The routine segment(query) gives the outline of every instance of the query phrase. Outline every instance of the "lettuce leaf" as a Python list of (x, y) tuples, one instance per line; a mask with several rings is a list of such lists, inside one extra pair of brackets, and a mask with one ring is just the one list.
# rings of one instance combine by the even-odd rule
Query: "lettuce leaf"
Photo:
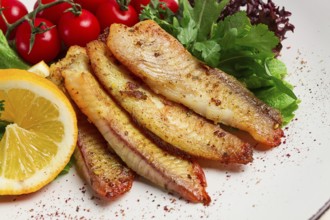
[(6, 38), (1, 30), (0, 31), (0, 58), (1, 56), (0, 63), (0, 69), (16, 68), (21, 69), (28, 69), (29, 67), (29, 65), (24, 62), (9, 45)]

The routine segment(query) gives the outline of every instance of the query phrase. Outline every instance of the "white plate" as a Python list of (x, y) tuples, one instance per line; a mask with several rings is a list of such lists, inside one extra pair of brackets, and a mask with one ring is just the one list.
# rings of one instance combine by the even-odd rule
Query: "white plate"
[[(251, 219), (255, 220), (264, 219), (310, 219), (330, 198), (330, 119), (329, 115), (330, 103), (330, 42), (330, 19), (327, 0), (316, 0), (312, 3), (306, 0), (296, 1), (274, 0), (279, 5), (283, 5), (293, 13), (291, 20), (296, 25), (295, 34), (289, 34), (284, 47), (281, 58), (287, 65), (290, 74), (287, 80), (295, 86), (295, 92), (302, 101), (299, 109), (296, 113), (296, 118), (285, 130), (286, 136), (282, 145), (272, 150), (261, 152), (256, 151), (254, 155), (255, 160), (251, 165), (233, 168), (225, 167), (205, 167), (205, 171), (208, 182), (208, 191), (212, 199), (211, 205), (206, 207), (200, 204), (190, 204), (153, 186), (140, 178), (135, 182), (131, 191), (117, 200), (110, 202), (105, 202), (95, 198), (84, 183), (77, 175), (73, 168), (69, 174), (57, 179), (39, 192), (30, 195), (0, 198), (0, 207), (1, 219), (153, 219)], [(24, 0), (27, 5), (32, 8), (34, 1)]]

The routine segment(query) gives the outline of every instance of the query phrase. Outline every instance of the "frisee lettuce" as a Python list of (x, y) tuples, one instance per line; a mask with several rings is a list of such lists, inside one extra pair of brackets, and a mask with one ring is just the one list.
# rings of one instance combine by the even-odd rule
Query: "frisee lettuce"
[(188, 0), (179, 0), (180, 10), (178, 14), (174, 14), (161, 7), (158, 0), (152, 0), (150, 4), (144, 8), (140, 16), (140, 20), (151, 19), (155, 21), (168, 32), (179, 40), (191, 54), (210, 66), (218, 68), (229, 74), (234, 76), (259, 98), (271, 106), (277, 109), (281, 112), (284, 125), (290, 122), (294, 116), (294, 112), (298, 107), (299, 101), (293, 91), (293, 87), (287, 82), (284, 79), (287, 74), (287, 70), (285, 64), (276, 58), (273, 49), (279, 44), (279, 38), (264, 24), (260, 24), (252, 25), (245, 11), (240, 11), (228, 16), (222, 20), (219, 20), (219, 16), (230, 0), (224, 0), (220, 1), (214, 0), (198, 0), (194, 1), (194, 6), (191, 6)]

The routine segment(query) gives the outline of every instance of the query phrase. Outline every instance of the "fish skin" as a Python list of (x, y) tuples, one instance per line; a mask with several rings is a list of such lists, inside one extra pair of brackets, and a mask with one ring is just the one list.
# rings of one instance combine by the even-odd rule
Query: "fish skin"
[(132, 170), (126, 167), (119, 157), (115, 153), (110, 151), (106, 141), (94, 125), (89, 122), (85, 116), (84, 117), (81, 112), (78, 123), (78, 140), (76, 149), (74, 155), (80, 170), (91, 187), (97, 194), (103, 198), (112, 200), (127, 192), (131, 189), (135, 176)]
[[(252, 149), (250, 145), (244, 142), (235, 136), (223, 130), (220, 126), (215, 124), (192, 112), (185, 107), (176, 103), (167, 100), (163, 97), (154, 93), (128, 71), (125, 67), (119, 64), (105, 44), (99, 41), (94, 41), (87, 44), (87, 52), (90, 59), (94, 74), (98, 79), (107, 91), (134, 119), (140, 125), (149, 131), (144, 132), (161, 146), (177, 154), (182, 155), (186, 154), (205, 159), (216, 160), (225, 163), (241, 163), (245, 164), (252, 161)], [(162, 140), (166, 142), (162, 144)], [(158, 136), (161, 140), (157, 139)]]
[(282, 121), (282, 117), (278, 111), (270, 107), (257, 98), (236, 79), (218, 69), (209, 67), (196, 59), (172, 36), (165, 31), (154, 21), (146, 20), (139, 23), (132, 27), (128, 27), (121, 24), (115, 24), (111, 25), (107, 44), (115, 57), (129, 69), (133, 73), (140, 78), (155, 92), (163, 95), (170, 100), (183, 104), (197, 113), (217, 123), (221, 123), (246, 131), (259, 142), (265, 145), (272, 147), (279, 145), (283, 134), (281, 127)]
[(128, 114), (113, 101), (100, 86), (88, 69), (79, 71), (72, 69), (65, 69), (62, 72), (66, 89), (79, 108), (98, 129), (111, 146), (116, 153), (132, 170), (154, 183), (170, 191), (176, 192), (186, 199), (192, 202), (201, 202), (206, 205), (210, 203), (210, 198), (205, 190), (206, 182), (203, 170), (197, 163), (188, 161), (172, 155), (159, 148), (149, 139), (145, 137), (142, 133), (132, 122)]
[(88, 183), (93, 191), (99, 196), (105, 199), (110, 200), (114, 199), (130, 190), (134, 179), (134, 172), (128, 168), (114, 152), (112, 152), (106, 141), (96, 128), (95, 126), (91, 124), (72, 101), (65, 89), (61, 73), (63, 69), (70, 68), (89, 69), (89, 65), (84, 58), (87, 56), (85, 48), (73, 46), (69, 48), (66, 57), (57, 62), (52, 64), (50, 68), (50, 75), (48, 79), (58, 86), (69, 98), (76, 112), (78, 124), (78, 140), (74, 155), (75, 161), (78, 169), (87, 183)]

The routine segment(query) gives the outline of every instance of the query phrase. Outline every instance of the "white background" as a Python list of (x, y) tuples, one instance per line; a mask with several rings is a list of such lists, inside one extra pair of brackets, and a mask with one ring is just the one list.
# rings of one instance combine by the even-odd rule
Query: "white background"
[[(328, 2), (321, 0), (316, 0), (312, 3), (306, 0), (294, 1), (274, 0), (279, 5), (284, 6), (293, 13), (291, 20), (296, 26), (295, 32), (288, 35), (288, 39), (284, 41), (285, 45), (280, 58), (287, 64), (289, 73), (287, 80), (295, 86), (295, 92), (302, 101), (296, 115), (296, 119), (285, 128), (285, 143), (275, 149), (267, 151), (255, 151), (254, 162), (250, 165), (239, 167), (233, 167), (203, 164), (208, 182), (207, 190), (212, 199), (210, 206), (206, 207), (200, 204), (191, 204), (165, 192), (139, 177), (135, 183), (131, 191), (115, 201), (102, 201), (94, 197), (73, 168), (68, 175), (59, 178), (40, 191), (31, 195), (10, 197), (0, 197), (0, 211), (2, 219), (153, 219), (249, 219), (253, 220), (272, 219), (310, 219), (330, 198), (330, 133), (330, 119), (328, 114), (330, 107), (330, 22)], [(35, 1), (24, 0), (31, 9)]]

